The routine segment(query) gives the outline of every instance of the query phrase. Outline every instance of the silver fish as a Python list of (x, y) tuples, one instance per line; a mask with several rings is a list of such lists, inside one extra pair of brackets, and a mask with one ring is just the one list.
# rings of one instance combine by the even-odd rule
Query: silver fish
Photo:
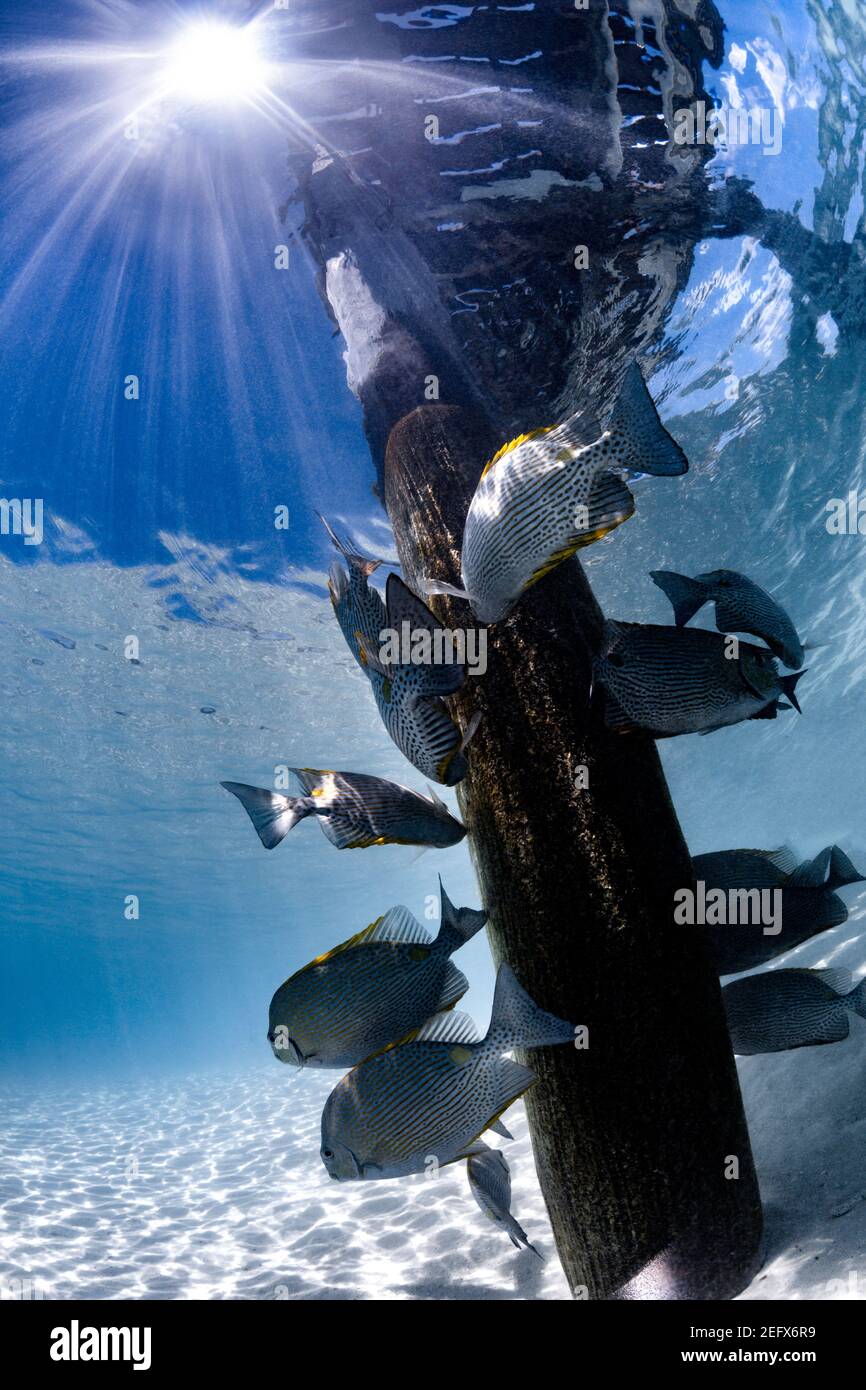
[(386, 1050), (352, 1070), (338, 1083), (326, 1102), (322, 1118), (321, 1158), (331, 1177), (340, 1181), (397, 1177), (428, 1170), (432, 1163), (442, 1166), (481, 1151), (478, 1138), (536, 1079), (531, 1070), (502, 1055), (516, 1046), (532, 1048), (573, 1041), (573, 1027), (537, 1007), (521, 987), (507, 965), (502, 964), (497, 975), (490, 1026), (486, 1038), (480, 1040), (470, 1018), (460, 1013), (440, 1013), (426, 1023), (414, 1041)]
[[(478, 725), (478, 718), (473, 719), (463, 736), (440, 698), (455, 693), (465, 682), (465, 664), (457, 661), (426, 661), (382, 662), (379, 650), (373, 650), (364, 642), (363, 652), (380, 715), (394, 742), (407, 759), (426, 777), (449, 786), (456, 785), (466, 774), (468, 767), (465, 751)], [(399, 577), (392, 574), (388, 579), (386, 591), (386, 623), (379, 635), (394, 634), (397, 640), (405, 633), (413, 638), (428, 637), (430, 653), (435, 653), (434, 639), (438, 639), (442, 650), (451, 653), (450, 634), (425, 604), (413, 594)]]
[(806, 940), (847, 920), (849, 909), (835, 890), (865, 880), (842, 850), (836, 845), (827, 847), (812, 859), (799, 864), (789, 850), (764, 851), (747, 849), (717, 852), (696, 856), (693, 860), (695, 877), (705, 883), (707, 890), (720, 889), (726, 892), (751, 892), (769, 889), (781, 891), (781, 930), (776, 934), (765, 934), (760, 922), (704, 926), (719, 973), (724, 975), (752, 969), (794, 948)]
[(737, 1055), (745, 1056), (827, 1044), (848, 1038), (850, 1013), (866, 1018), (866, 978), (851, 989), (851, 975), (844, 970), (779, 969), (744, 977), (725, 986), (722, 992), (733, 1049)]
[(714, 602), (716, 626), (719, 631), (727, 633), (745, 632), (759, 638), (778, 656), (785, 666), (792, 668), (801, 666), (804, 659), (804, 648), (788, 615), (769, 594), (744, 575), (736, 571), (721, 569), (700, 574), (692, 578), (670, 571), (651, 571), (650, 576), (672, 602), (676, 626), (683, 626), (708, 602)]
[(329, 590), (334, 611), (349, 648), (369, 678), (380, 716), (397, 747), (425, 777), (453, 787), (467, 774), (468, 766), (464, 753), (477, 726), (477, 720), (463, 736), (440, 698), (455, 693), (465, 681), (465, 665), (456, 661), (439, 663), (383, 663), (379, 654), (385, 632), (401, 633), (405, 623), (411, 633), (447, 634), (447, 630), (396, 574), (390, 575), (386, 587), (387, 603), (368, 583), (368, 576), (383, 562), (363, 556), (352, 542), (340, 538), (323, 517), (321, 518), (333, 543), (350, 565), (348, 575), (336, 561), (330, 569)]
[(384, 844), (413, 844), (443, 848), (458, 843), (466, 834), (466, 827), (456, 820), (431, 788), (429, 798), (392, 781), (358, 773), (292, 768), (291, 772), (305, 793), (300, 796), (288, 796), (236, 782), (220, 783), (241, 801), (266, 849), (274, 849), (300, 819), (316, 816), (325, 835), (338, 849), (355, 848)]
[(483, 1146), (483, 1151), (470, 1155), (467, 1161), (467, 1174), (470, 1190), (478, 1206), (488, 1218), (504, 1228), (515, 1247), (525, 1246), (542, 1259), (540, 1252), (530, 1242), (526, 1233), (511, 1213), (511, 1178), (509, 1166), (502, 1151)]
[(368, 578), (385, 561), (363, 555), (351, 541), (340, 537), (332, 528), (325, 518), (319, 515), (334, 546), (348, 563), (348, 572), (335, 560), (330, 567), (328, 587), (332, 605), (340, 627), (351, 652), (362, 669), (366, 669), (365, 647), (374, 648), (378, 645), (379, 634), (387, 619), (385, 605), (378, 591), (369, 585)]
[(657, 738), (697, 732), (705, 734), (743, 720), (775, 718), (777, 710), (791, 707), (780, 699), (784, 695), (799, 710), (795, 692), (796, 683), (803, 672), (780, 676), (774, 658), (766, 649), (739, 641), (736, 657), (727, 655), (732, 638), (699, 629), (645, 625), (607, 621), (602, 644), (593, 664), (593, 682), (604, 690), (605, 724), (616, 732), (644, 731)]
[(586, 412), (578, 412), (558, 426), (536, 430), (507, 443), (486, 465), (469, 508), (462, 541), (461, 568), (463, 589), (428, 578), (423, 585), (428, 593), (450, 593), (467, 599), (480, 621), (491, 624), (506, 617), (527, 589), (580, 548), (595, 542), (633, 515), (634, 498), (619, 473), (675, 476), (688, 470), (686, 457), (661, 423), (638, 366), (633, 362), (626, 372), (606, 429)]
[(480, 930), (486, 920), (486, 912), (466, 908), (454, 909), (440, 881), (441, 925), (435, 941), (403, 905), (393, 908), (371, 925), (295, 973), (275, 993), (270, 1005), (268, 1038), (278, 1060), (300, 1067), (348, 1069), (384, 1048), (413, 1034), (434, 1013), (452, 1008), (469, 987), (465, 976), (450, 962), (450, 956)]

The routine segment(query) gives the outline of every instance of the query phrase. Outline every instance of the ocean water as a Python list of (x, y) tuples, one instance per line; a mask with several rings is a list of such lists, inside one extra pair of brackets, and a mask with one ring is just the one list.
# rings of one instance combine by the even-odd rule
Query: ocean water
[[(326, 593), (329, 546), (316, 512), (338, 521), (372, 554), (396, 558), (357, 399), (346, 382), (345, 344), (324, 306), (286, 171), (286, 135), (317, 82), (275, 6), (24, 1), (0, 21), (8, 141), (0, 158), (7, 211), (0, 293), (3, 419), (0, 496), (44, 502), (42, 543), (0, 533), (2, 1089), (0, 1276), (6, 1298), (567, 1298), (533, 1168), (521, 1107), (514, 1122), (514, 1213), (548, 1256), (543, 1266), (485, 1223), (456, 1167), (437, 1185), (419, 1179), (336, 1188), (319, 1163), (318, 1116), (330, 1082), (277, 1067), (266, 1040), (268, 1000), (287, 975), (402, 901), (423, 921), (440, 874), (455, 904), (481, 904), (466, 844), (441, 852), (393, 846), (340, 854), (307, 822), (267, 855), (221, 779), (271, 786), (281, 766), (354, 768), (422, 787), (378, 720), (369, 684), (343, 642)], [(691, 460), (684, 479), (635, 482), (636, 517), (584, 554), (585, 571), (606, 614), (631, 621), (669, 622), (671, 609), (646, 572), (740, 569), (776, 595), (810, 645), (797, 714), (660, 745), (672, 795), (691, 851), (790, 844), (802, 859), (835, 841), (861, 866), (866, 860), (863, 672), (866, 661), (866, 306), (863, 139), (866, 116), (866, 19), (860, 7), (823, 0), (721, 4), (722, 51), (703, 79), (715, 102), (765, 112), (779, 151), (754, 143), (722, 148), (702, 170), (709, 189), (747, 180), (764, 213), (744, 230), (702, 228), (639, 343), (662, 416)], [(866, 1119), (860, 1088), (866, 1025), (855, 1019), (847, 1043), (739, 1064), (768, 1216), (768, 1264), (748, 1297), (835, 1297), (863, 1262), (866, 1221), (861, 1155)], [(254, 16), (272, 65), (261, 87), (233, 102), (165, 82), (165, 53), (185, 24), (209, 16), (236, 23)], [(866, 969), (863, 886), (844, 890), (850, 921), (798, 950), (795, 962)], [(445, 27), (455, 58), (474, 57), (471, 7), (442, 5), (378, 17), (383, 27)], [(461, 1007), (486, 1024), (494, 976), (483, 932), (458, 957), (471, 987)], [(833, 498), (862, 503), (862, 532), (831, 533)], [(461, 168), (473, 167), (471, 132), (459, 145)], [(644, 5), (612, 7), (632, 26)], [(274, 248), (286, 243), (290, 267), (277, 269)], [(527, 6), (527, 55), (533, 51), (533, 5)], [(422, 82), (404, 62), (399, 82)]]

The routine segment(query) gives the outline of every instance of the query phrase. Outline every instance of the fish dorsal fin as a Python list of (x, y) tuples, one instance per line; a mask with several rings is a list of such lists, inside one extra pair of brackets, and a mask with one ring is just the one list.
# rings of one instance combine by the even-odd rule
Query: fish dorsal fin
[(432, 939), (430, 935), (405, 906), (398, 905), (351, 937), (308, 963), (298, 974), (302, 974), (306, 971), (331, 959), (348, 950), (359, 946), (380, 942), (431, 945)]
[(499, 449), (484, 467), (479, 481), (484, 478), (487, 474), (497, 463), (524, 443), (544, 436), (557, 427), (554, 426), (540, 428), (517, 436), (503, 445)]
[(853, 979), (850, 971), (842, 967), (831, 968), (817, 969), (812, 972), (824, 983), (838, 995), (844, 995), (852, 989)]
[(782, 846), (777, 849), (753, 852), (760, 854), (783, 873), (790, 874), (796, 869), (798, 862), (793, 850), (788, 846)]
[(474, 1044), (481, 1040), (473, 1020), (466, 1014), (459, 1012), (440, 1012), (428, 1019), (416, 1035), (415, 1042), (444, 1042)]
[(381, 917), (348, 939), (313, 959), (291, 978), (296, 978), (301, 975), (346, 951), (370, 940), (372, 935), (385, 919)]
[(430, 944), (432, 940), (431, 935), (405, 906), (399, 905), (392, 908), (368, 928), (364, 938), (366, 942), (378, 941), (383, 942), (418, 944)]

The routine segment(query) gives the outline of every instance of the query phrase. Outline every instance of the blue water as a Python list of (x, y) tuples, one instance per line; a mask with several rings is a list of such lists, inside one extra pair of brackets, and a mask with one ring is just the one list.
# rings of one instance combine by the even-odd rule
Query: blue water
[[(273, 267), (287, 185), (280, 113), (249, 107), (172, 111), (137, 143), (117, 129), (133, 91), (146, 90), (154, 65), (129, 58), (204, 6), (23, 2), (2, 20), (6, 237), (0, 274), (3, 353), (0, 494), (45, 499), (44, 543), (0, 535), (0, 684), (3, 718), (0, 842), (3, 1074), (34, 1092), (268, 1067), (267, 1004), (278, 982), (400, 901), (422, 918), (440, 872), (454, 902), (480, 902), (465, 844), (444, 852), (392, 847), (338, 855), (311, 824), (266, 856), (220, 779), (271, 785), (281, 764), (357, 768), (421, 786), (378, 722), (370, 690), (335, 625), (324, 584), (330, 553), (316, 510), (342, 519), (372, 553), (394, 554), (355, 400), (346, 384), (343, 343), (325, 313), (305, 251), (293, 243), (287, 272)], [(853, 490), (866, 500), (866, 358), (857, 289), (782, 263), (773, 248), (742, 236), (705, 240), (657, 335), (651, 390), (692, 464), (685, 480), (636, 483), (637, 516), (585, 556), (591, 584), (608, 615), (636, 621), (669, 622), (668, 602), (646, 577), (649, 569), (741, 569), (774, 593), (812, 644), (800, 692), (804, 713), (662, 745), (671, 791), (692, 851), (790, 843), (803, 857), (836, 840), (860, 864), (866, 857), (863, 669), (866, 662), (866, 535), (829, 535), (825, 507)], [(866, 113), (866, 25), (859, 7), (790, 1), (723, 4), (726, 58), (706, 83), (719, 100), (763, 103), (785, 121), (778, 157), (749, 146), (718, 155), (706, 172), (712, 182), (745, 175), (767, 209), (789, 213), (828, 244), (865, 244), (861, 125)], [(459, 958), (472, 986), (463, 1006), (485, 1022), (493, 977), (482, 935)], [(275, 16), (264, 23), (280, 53), (290, 102), (293, 58)], [(139, 400), (123, 397), (128, 376), (139, 377)], [(274, 527), (277, 507), (288, 508), (288, 529)], [(125, 657), (129, 637), (138, 640), (138, 665)], [(130, 894), (139, 900), (138, 918), (124, 916)]]

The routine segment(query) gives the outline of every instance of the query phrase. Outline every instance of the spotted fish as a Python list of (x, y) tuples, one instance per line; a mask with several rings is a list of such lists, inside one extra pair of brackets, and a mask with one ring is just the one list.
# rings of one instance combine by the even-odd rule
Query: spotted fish
[(791, 707), (780, 699), (784, 695), (799, 710), (795, 692), (796, 683), (803, 672), (780, 676), (774, 658), (766, 649), (738, 641), (736, 657), (727, 655), (732, 638), (698, 629), (643, 625), (609, 621), (605, 623), (603, 642), (593, 664), (593, 682), (603, 690), (606, 725), (615, 732), (645, 731), (657, 739), (688, 733), (707, 733), (744, 720), (775, 718), (777, 710)]
[(336, 561), (330, 569), (329, 588), (332, 604), (347, 644), (369, 679), (380, 715), (398, 749), (427, 778), (446, 785), (457, 785), (468, 769), (465, 751), (479, 721), (471, 722), (463, 736), (441, 699), (456, 692), (465, 681), (465, 663), (456, 660), (383, 662), (380, 654), (385, 633), (414, 635), (428, 634), (430, 651), (435, 655), (435, 639), (448, 658), (460, 652), (450, 640), (452, 635), (396, 574), (388, 577), (385, 604), (367, 579), (381, 561), (364, 557), (352, 543), (339, 537), (325, 519), (321, 518), (332, 541), (349, 565), (348, 575)]
[(851, 989), (851, 975), (844, 970), (779, 969), (748, 976), (724, 986), (722, 993), (734, 1053), (741, 1056), (790, 1050), (800, 1047), (828, 1044), (848, 1038), (850, 1013), (866, 1018), (866, 978)]
[(413, 844), (443, 848), (458, 843), (466, 835), (466, 828), (452, 816), (431, 788), (429, 798), (391, 781), (363, 774), (294, 768), (290, 770), (302, 788), (302, 796), (288, 796), (236, 782), (220, 783), (242, 802), (265, 848), (273, 850), (300, 819), (315, 815), (326, 837), (339, 849), (366, 847), (383, 844)]
[(727, 633), (745, 632), (762, 639), (786, 667), (800, 667), (804, 659), (804, 648), (788, 615), (769, 594), (744, 575), (736, 571), (721, 569), (700, 574), (692, 578), (670, 571), (651, 571), (650, 576), (671, 601), (677, 626), (683, 626), (708, 602), (714, 602), (717, 630)]
[(335, 560), (330, 567), (328, 586), (331, 602), (340, 627), (349, 648), (359, 665), (366, 669), (365, 647), (371, 649), (378, 647), (379, 635), (387, 620), (385, 605), (379, 592), (368, 583), (369, 576), (385, 561), (363, 555), (351, 540), (341, 538), (332, 528), (325, 518), (320, 517), (334, 546), (347, 562), (348, 572)]
[(526, 1233), (511, 1213), (511, 1177), (508, 1163), (501, 1150), (495, 1150), (484, 1145), (481, 1152), (470, 1155), (467, 1161), (467, 1173), (470, 1190), (477, 1204), (487, 1217), (504, 1229), (515, 1247), (526, 1247), (539, 1257), (543, 1258), (535, 1246), (531, 1244)]
[[(393, 740), (405, 757), (426, 777), (446, 785), (454, 785), (465, 777), (468, 767), (465, 751), (478, 725), (478, 716), (471, 720), (463, 736), (440, 698), (455, 693), (464, 683), (466, 671), (464, 662), (449, 658), (459, 656), (461, 648), (453, 639), (466, 639), (441, 625), (427, 606), (413, 594), (398, 576), (391, 574), (386, 587), (386, 624), (380, 636), (393, 635), (394, 645), (404, 647), (407, 660), (383, 662), (381, 654), (386, 648), (378, 641), (374, 650), (364, 644), (363, 652), (380, 715)], [(422, 659), (411, 660), (412, 652), (420, 650)], [(437, 647), (444, 660), (437, 661)]]
[(278, 1060), (300, 1067), (348, 1069), (394, 1042), (409, 1038), (434, 1013), (452, 1008), (468, 989), (466, 977), (450, 962), (450, 956), (480, 930), (486, 920), (485, 912), (468, 908), (454, 909), (440, 881), (441, 925), (435, 941), (404, 906), (394, 907), (367, 928), (298, 971), (275, 992), (270, 1006), (268, 1039)]
[(726, 892), (751, 892), (767, 889), (781, 891), (781, 932), (766, 935), (760, 922), (709, 926), (704, 928), (711, 945), (719, 973), (724, 975), (752, 969), (792, 949), (806, 940), (845, 921), (848, 916), (847, 906), (835, 890), (865, 880), (837, 845), (827, 847), (812, 859), (798, 865), (792, 853), (786, 849), (767, 851), (745, 849), (717, 852), (696, 856), (693, 860), (695, 877), (706, 884), (707, 890), (720, 889)]
[(467, 599), (479, 620), (489, 624), (505, 618), (528, 588), (577, 550), (598, 540), (633, 515), (634, 499), (620, 473), (678, 475), (688, 470), (687, 458), (662, 425), (637, 364), (629, 366), (605, 430), (587, 412), (577, 412), (560, 426), (536, 430), (505, 445), (487, 464), (472, 499), (464, 528), (461, 558), (462, 589), (427, 578), (423, 587), (430, 593), (450, 593)]
[(502, 1055), (516, 1046), (531, 1048), (573, 1041), (573, 1027), (537, 1007), (521, 987), (507, 965), (502, 964), (497, 975), (490, 1026), (486, 1038), (480, 1040), (470, 1019), (461, 1013), (439, 1013), (423, 1026), (415, 1040), (385, 1051), (355, 1068), (338, 1083), (326, 1102), (322, 1118), (321, 1158), (331, 1177), (339, 1181), (397, 1177), (428, 1170), (433, 1162), (441, 1166), (483, 1151), (478, 1138), (536, 1080), (532, 1071)]

